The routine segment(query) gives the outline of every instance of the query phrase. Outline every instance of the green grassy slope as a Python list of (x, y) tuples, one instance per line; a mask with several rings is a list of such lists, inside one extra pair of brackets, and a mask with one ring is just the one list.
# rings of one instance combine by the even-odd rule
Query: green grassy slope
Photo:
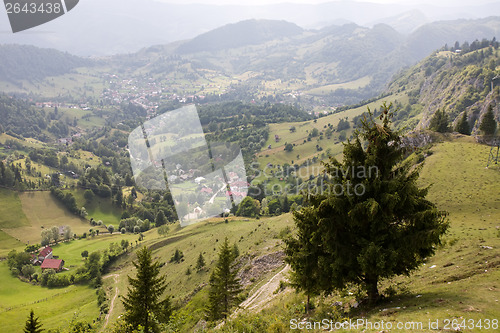
[(54, 329), (63, 326), (67, 326), (73, 317), (77, 316), (79, 320), (84, 320), (91, 321), (97, 318), (99, 313), (95, 294), (95, 290), (85, 286), (72, 286), (60, 289), (48, 289), (22, 282), (11, 275), (6, 262), (0, 262), (0, 279), (2, 282), (0, 285), (0, 320), (3, 332), (20, 332), (28, 315), (30, 310), (33, 309), (43, 324), (44, 329)]
[[(403, 330), (393, 329), (389, 332), (437, 332), (428, 328), (428, 321), (440, 320), (440, 331), (444, 328), (444, 319), (474, 320), (477, 325), (479, 319), (484, 324), (486, 319), (500, 319), (500, 289), (498, 283), (500, 277), (500, 170), (498, 166), (485, 168), (490, 147), (475, 143), (469, 138), (463, 137), (438, 144), (430, 150), (434, 153), (426, 159), (425, 165), (421, 173), (420, 183), (423, 187), (432, 184), (428, 196), (440, 209), (448, 211), (451, 225), (449, 232), (444, 238), (443, 245), (437, 249), (436, 255), (428, 260), (426, 264), (408, 277), (397, 277), (383, 282), (380, 287), (387, 296), (391, 293), (388, 288), (392, 288), (396, 293), (374, 308), (364, 308), (352, 309), (346, 314), (352, 319), (365, 318), (372, 322), (388, 321), (396, 325), (397, 322), (423, 322), (423, 329)], [(303, 317), (303, 303), (305, 296), (298, 298), (288, 289), (279, 297), (258, 317), (254, 314), (244, 314), (229, 325), (226, 332), (236, 331), (251, 322), (262, 331), (267, 331), (270, 327), (288, 329), (290, 319)], [(355, 303), (352, 295), (335, 295), (325, 299), (318, 305), (319, 299), (314, 300), (318, 307), (312, 314), (310, 320), (340, 318), (333, 305), (337, 301), (341, 301), (345, 310)], [(461, 329), (467, 332), (478, 332), (482, 331), (478, 326), (471, 329)], [(376, 332), (381, 330), (366, 330), (366, 332)], [(346, 330), (353, 333), (361, 330)]]
[(10, 234), (10, 233), (17, 228), (29, 227), (30, 223), (23, 210), (21, 201), (17, 193), (6, 189), (0, 188), (0, 257), (6, 256), (9, 251), (13, 249), (18, 250), (24, 248), (24, 243), (23, 243), (15, 237)]
[[(153, 249), (153, 257), (160, 262), (167, 263), (160, 272), (166, 276), (167, 284), (168, 282), (166, 293), (174, 297), (173, 302), (180, 305), (185, 305), (187, 301), (191, 299), (200, 306), (187, 305), (192, 309), (186, 312), (181, 331), (191, 331), (191, 326), (204, 317), (203, 303), (206, 296), (206, 287), (198, 294), (192, 292), (201, 288), (207, 284), (211, 270), (214, 266), (217, 258), (219, 244), (227, 237), (232, 244), (236, 242), (245, 268), (251, 258), (281, 250), (281, 242), (278, 238), (280, 231), (287, 226), (291, 226), (292, 220), (290, 214), (258, 220), (254, 219), (230, 218), (227, 224), (223, 219), (218, 218), (183, 228), (173, 228), (170, 234), (166, 237), (158, 237), (156, 230), (147, 232), (143, 244)], [(111, 274), (119, 274), (119, 280), (117, 285), (121, 295), (127, 288), (127, 275), (135, 276), (135, 270), (130, 262), (135, 259), (135, 252), (129, 256), (121, 258), (111, 269)], [(208, 269), (196, 273), (196, 261), (200, 253), (203, 253)], [(178, 264), (169, 262), (176, 249), (181, 250), (185, 256), (184, 261)], [(116, 320), (119, 315), (123, 314), (123, 307), (120, 301), (116, 303), (115, 310), (111, 315), (111, 321)], [(105, 286), (114, 286), (112, 279), (106, 279)], [(192, 270), (192, 275), (185, 275), (188, 267)], [(260, 281), (255, 280), (252, 284), (253, 286)]]
[[(367, 108), (373, 110), (385, 102), (388, 104), (392, 102), (406, 103), (408, 99), (405, 93), (395, 93), (395, 94), (382, 98), (362, 106), (333, 114), (316, 119), (316, 122), (312, 121), (289, 123), (269, 124), (270, 129), (269, 138), (261, 152), (257, 154), (257, 161), (262, 169), (269, 163), (276, 165), (282, 165), (286, 163), (291, 165), (300, 164), (317, 157), (318, 161), (326, 160), (328, 153), (332, 156), (341, 157), (343, 146), (339, 136), (339, 132), (334, 131), (330, 139), (325, 136), (321, 139), (321, 135), (308, 141), (308, 135), (316, 128), (320, 134), (325, 132), (329, 124), (336, 129), (340, 119), (346, 118), (350, 123), (350, 129), (345, 130), (347, 139), (353, 133), (353, 118), (367, 112)], [(308, 171), (301, 170), (301, 177), (305, 178), (312, 174), (317, 175), (322, 168), (319, 162), (310, 164), (316, 166)], [(284, 150), (286, 143), (294, 144), (294, 148), (290, 153)], [(275, 135), (279, 136), (279, 142), (275, 142)], [(296, 128), (295, 132), (289, 131), (292, 126)], [(317, 146), (321, 147), (322, 151), (318, 151)], [(257, 179), (258, 182), (264, 179)], [(270, 144), (271, 148), (267, 149)]]
[(9, 252), (13, 249), (20, 251), (25, 247), (25, 244), (18, 240), (1, 230), (0, 231), (0, 256), (2, 257), (6, 257), (8, 253)]
[(7, 228), (10, 229), (30, 225), (29, 221), (25, 215), (22, 209), (22, 204), (20, 199), (17, 193), (6, 189), (0, 188), (0, 201), (3, 205), (0, 205), (0, 228), (3, 229)]
[[(392, 286), (397, 294), (375, 308), (352, 310), (348, 316), (355, 319), (362, 315), (372, 321), (423, 321), (450, 318), (483, 319), (500, 317), (498, 302), (500, 295), (498, 284), (500, 277), (500, 224), (500, 187), (494, 186), (500, 182), (499, 167), (485, 168), (489, 148), (462, 137), (437, 144), (431, 149), (433, 154), (426, 158), (420, 181), (422, 187), (433, 183), (428, 196), (441, 209), (449, 211), (451, 227), (435, 257), (430, 258), (426, 264), (409, 277), (397, 277), (382, 283), (381, 290)], [(172, 226), (168, 237), (160, 237), (155, 230), (145, 232), (145, 241), (136, 243), (137, 235), (123, 235), (103, 236), (59, 245), (54, 248), (57, 255), (66, 260), (71, 271), (82, 263), (80, 253), (85, 249), (91, 251), (105, 248), (111, 243), (127, 238), (135, 247), (112, 266), (109, 274), (118, 274), (116, 284), (113, 276), (104, 279), (104, 286), (111, 298), (118, 287), (118, 296), (126, 294), (128, 276), (136, 273), (131, 263), (135, 258), (135, 249), (143, 245), (152, 247), (154, 259), (166, 263), (161, 272), (166, 275), (168, 284), (166, 293), (174, 297), (174, 303), (183, 307), (176, 320), (183, 331), (191, 331), (193, 326), (204, 317), (203, 307), (206, 301), (206, 283), (217, 256), (218, 245), (226, 236), (240, 248), (244, 271), (252, 258), (282, 250), (282, 245), (278, 235), (286, 226), (293, 226), (292, 216), (285, 214), (277, 217), (256, 219), (230, 218), (227, 224), (221, 219), (214, 219), (184, 228)], [(97, 318), (98, 312), (94, 290), (73, 286), (61, 289), (46, 289), (23, 283), (10, 275), (5, 262), (0, 264), (0, 320), (9, 329), (15, 331), (23, 321), (32, 306), (49, 329), (68, 322), (77, 310), (79, 318), (90, 321)], [(226, 332), (235, 331), (245, 323), (248, 331), (276, 331), (280, 326), (287, 332), (291, 318), (302, 318), (303, 296), (285, 288), (260, 314), (244, 312), (227, 325)], [(340, 300), (345, 305), (354, 303), (353, 296), (336, 295), (325, 299), (310, 318), (324, 319), (334, 313), (332, 303)], [(110, 325), (124, 312), (119, 296), (110, 317)], [(203, 253), (208, 267), (206, 271), (198, 272), (194, 269), (199, 253)], [(168, 263), (176, 248), (184, 252), (185, 260), (178, 264)], [(248, 288), (258, 286), (271, 277), (272, 272), (258, 276)], [(192, 275), (185, 275), (188, 268), (192, 271)]]
[(86, 202), (83, 196), (85, 190), (79, 189), (75, 191), (72, 191), (77, 201), (78, 206), (84, 206), (88, 213), (87, 219), (93, 218), (97, 221), (102, 220), (105, 225), (112, 224), (117, 228), (120, 222), (121, 215), (122, 213), (122, 209), (113, 205), (113, 204), (110, 198), (101, 198), (96, 196), (91, 202)]

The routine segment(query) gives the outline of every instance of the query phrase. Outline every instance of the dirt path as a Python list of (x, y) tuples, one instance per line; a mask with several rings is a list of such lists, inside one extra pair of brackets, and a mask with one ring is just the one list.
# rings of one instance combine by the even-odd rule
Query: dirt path
[(118, 283), (118, 279), (119, 275), (117, 274), (113, 274), (103, 277), (103, 279), (110, 278), (108, 277), (112, 277), (114, 278), (115, 286), (115, 292), (110, 304), (109, 310), (107, 314), (106, 315), (103, 327), (102, 326), (101, 332), (103, 332), (107, 325), (109, 320), (109, 318), (114, 308), (115, 302), (117, 297), (119, 293), (119, 290), (117, 285)]
[(281, 280), (287, 280), (286, 276), (291, 266), (286, 265), (283, 269), (273, 276), (268, 282), (263, 285), (249, 297), (243, 302), (239, 306), (241, 309), (253, 311), (258, 309), (260, 310), (273, 299), (277, 295), (273, 293), (278, 289)]
[[(276, 274), (267, 282), (255, 291), (255, 292), (239, 305), (238, 309), (233, 312), (230, 316), (231, 319), (236, 317), (239, 313), (245, 310), (257, 312), (263, 309), (277, 294), (273, 294), (279, 286), (281, 280), (288, 281), (287, 274), (290, 270), (290, 266), (288, 264)], [(216, 326), (216, 329), (220, 329), (225, 324), (225, 320)]]

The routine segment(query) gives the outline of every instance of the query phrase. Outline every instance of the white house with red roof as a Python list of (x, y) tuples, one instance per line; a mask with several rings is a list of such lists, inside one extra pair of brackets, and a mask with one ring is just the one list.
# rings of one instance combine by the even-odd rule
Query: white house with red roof
[(38, 256), (38, 260), (42, 262), (46, 259), (49, 258), (53, 258), (53, 251), (51, 247), (47, 246), (40, 252)]

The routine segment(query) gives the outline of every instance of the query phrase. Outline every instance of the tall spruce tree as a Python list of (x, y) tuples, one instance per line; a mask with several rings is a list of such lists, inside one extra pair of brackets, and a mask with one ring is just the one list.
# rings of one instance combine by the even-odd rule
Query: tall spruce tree
[(210, 287), (209, 292), (209, 301), (207, 311), (209, 320), (218, 320), (223, 318), (227, 318), (232, 307), (237, 302), (237, 296), (241, 291), (240, 281), (237, 277), (238, 272), (234, 264), (236, 258), (233, 250), (226, 237), (219, 249), (219, 257), (215, 268), (210, 277), (209, 282)]
[(159, 227), (165, 224), (166, 224), (167, 220), (163, 211), (164, 210), (159, 210), (158, 215), (157, 213), (155, 223), (156, 227)]
[(432, 131), (434, 131), (442, 133), (449, 132), (449, 120), (448, 116), (445, 111), (441, 111), (438, 109), (435, 113), (430, 122), (429, 127)]
[(494, 134), (496, 130), (497, 125), (493, 112), (493, 107), (490, 103), (488, 110), (484, 115), (480, 125), (480, 131), (482, 131), (484, 135), (486, 135), (490, 136)]
[(166, 288), (165, 277), (160, 275), (160, 263), (152, 261), (151, 251), (146, 247), (144, 247), (137, 252), (137, 262), (132, 262), (137, 270), (136, 278), (128, 277), (129, 285), (127, 296), (124, 296), (122, 301), (126, 311), (124, 317), (126, 323), (130, 325), (133, 329), (138, 329), (142, 328), (144, 332), (160, 332), (159, 323), (167, 323), (171, 313), (170, 298), (168, 297), (161, 301), (162, 295)]
[(464, 111), (463, 115), (462, 116), (457, 123), (455, 127), (455, 131), (462, 134), (466, 135), (470, 135), (471, 133), (470, 127), (468, 122), (467, 111)]
[(199, 258), (198, 256), (196, 267), (197, 271), (201, 271), (205, 266), (206, 265), (205, 260), (202, 253), (200, 251)]
[[(320, 294), (322, 290), (320, 280), (323, 276), (320, 269), (319, 259), (328, 254), (323, 252), (321, 246), (317, 246), (321, 243), (321, 234), (317, 232), (319, 228), (318, 224), (319, 220), (314, 204), (299, 210), (293, 212), (295, 222), (297, 226), (297, 233), (296, 238), (290, 237), (285, 239), (285, 258), (286, 262), (290, 264), (293, 269), (290, 276), (291, 285), (297, 290), (302, 291), (306, 294), (307, 298), (305, 311), (309, 313), (311, 296), (315, 296)], [(317, 199), (313, 197), (309, 199), (313, 202)]]
[(35, 311), (31, 310), (25, 325), (24, 332), (25, 333), (39, 333), (43, 332), (42, 325), (39, 321), (38, 317), (35, 318), (34, 312)]
[(309, 295), (321, 292), (327, 293), (345, 288), (350, 283), (364, 285), (371, 303), (379, 299), (378, 283), (381, 279), (403, 274), (407, 275), (421, 265), (426, 258), (434, 254), (435, 248), (448, 227), (446, 213), (438, 210), (434, 204), (426, 199), (428, 188), (418, 188), (417, 183), (421, 166), (415, 167), (410, 160), (404, 160), (405, 149), (401, 142), (400, 133), (392, 130), (390, 126), (392, 116), (391, 107), (383, 104), (380, 125), (375, 122), (369, 110), (370, 118), (362, 120), (362, 128), (354, 133), (354, 139), (346, 144), (343, 152), (344, 158), (341, 163), (332, 157), (325, 165), (326, 172), (330, 175), (329, 190), (322, 193), (310, 195), (309, 205), (294, 215), (298, 235), (286, 241), (286, 259), (293, 269), (292, 281)]

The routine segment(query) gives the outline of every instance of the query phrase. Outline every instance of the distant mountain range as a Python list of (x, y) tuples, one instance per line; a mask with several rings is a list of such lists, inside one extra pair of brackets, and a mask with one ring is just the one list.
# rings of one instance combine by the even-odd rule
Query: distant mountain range
[(0, 7), (0, 44), (9, 43), (28, 44), (46, 48), (53, 48), (82, 56), (95, 55), (108, 55), (135, 52), (144, 47), (189, 39), (227, 24), (250, 19), (285, 20), (296, 24), (305, 29), (319, 29), (332, 25), (341, 25), (348, 23), (369, 27), (379, 23), (385, 23), (404, 34), (410, 33), (422, 25), (439, 20), (451, 20), (460, 18), (475, 19), (500, 12), (500, 2), (486, 4), (480, 0), (476, 6), (462, 6), (456, 3), (448, 7), (439, 7), (438, 5), (380, 4), (366, 2), (338, 1), (320, 4), (293, 4), (287, 3), (262, 6), (173, 4), (151, 0), (86, 0), (68, 14), (44, 25), (27, 31), (15, 34), (10, 32), (10, 27), (5, 12)]
[(177, 52), (183, 54), (204, 51), (218, 51), (250, 45), (256, 45), (264, 43), (271, 40), (288, 37), (292, 37), (301, 34), (304, 30), (295, 24), (283, 21), (258, 20), (247, 20), (241, 22), (224, 26), (198, 36), (189, 41), (184, 43), (177, 48)]
[(476, 20), (460, 20), (436, 22), (424, 25), (408, 35), (403, 35), (388, 25), (380, 23), (371, 28), (362, 27), (353, 23), (340, 26), (331, 26), (318, 30), (303, 30), (294, 24), (281, 21), (256, 20), (244, 21), (219, 28), (188, 41), (145, 49), (135, 56), (137, 66), (153, 75), (159, 74), (167, 68), (171, 71), (177, 59), (172, 61), (173, 56), (181, 56), (185, 61), (190, 62), (195, 75), (199, 75), (199, 69), (214, 69), (230, 75), (238, 75), (248, 72), (259, 73), (255, 79), (241, 83), (251, 89), (256, 89), (265, 81), (279, 80), (293, 87), (300, 80), (301, 91), (368, 78), (370, 83), (358, 89), (340, 89), (322, 97), (328, 103), (351, 103), (364, 98), (369, 98), (381, 92), (392, 76), (403, 67), (412, 65), (447, 44), (451, 46), (457, 41), (461, 42), (488, 39), (500, 35), (500, 16)]
[(500, 17), (490, 17), (485, 19), (444, 21), (426, 24), (408, 35), (401, 34), (389, 25), (380, 23), (369, 29), (352, 23), (339, 26), (331, 26), (316, 30), (305, 30), (293, 23), (269, 20), (248, 20), (224, 26), (202, 34), (192, 39), (169, 44), (150, 47), (133, 54), (113, 56), (100, 61), (80, 58), (59, 51), (9, 45), (0, 46), (0, 79), (18, 84), (22, 80), (39, 80), (44, 77), (61, 75), (77, 67), (87, 67), (104, 61), (111, 71), (133, 77), (137, 72), (161, 79), (181, 69), (180, 75), (192, 82), (197, 80), (209, 82), (213, 71), (229, 79), (239, 77), (232, 86), (246, 91), (261, 91), (266, 82), (276, 81), (280, 83), (275, 94), (285, 94), (297, 91), (330, 104), (349, 104), (381, 93), (393, 75), (406, 66), (410, 66), (446, 44), (451, 46), (458, 42), (489, 39), (500, 35)]

